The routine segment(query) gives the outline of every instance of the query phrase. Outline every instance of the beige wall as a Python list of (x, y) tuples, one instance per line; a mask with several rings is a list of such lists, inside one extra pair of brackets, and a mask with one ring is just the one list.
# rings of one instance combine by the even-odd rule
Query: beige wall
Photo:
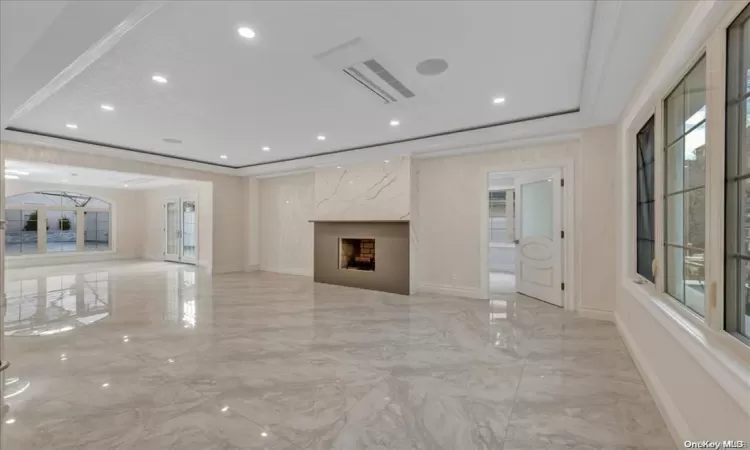
[(579, 251), (574, 259), (578, 268), (578, 297), (575, 305), (580, 309), (606, 313), (614, 309), (615, 244), (614, 239), (615, 228), (614, 219), (608, 221), (601, 218), (614, 214), (614, 161), (616, 144), (614, 127), (602, 127), (582, 131), (580, 140), (452, 157), (415, 160), (418, 182), (418, 222), (416, 226), (418, 241), (417, 276), (420, 286), (436, 287), (482, 298), (481, 286), (480, 249), (481, 203), (486, 201), (484, 171), (489, 167), (501, 171), (521, 165), (535, 165), (547, 167), (562, 167), (573, 161), (575, 166), (576, 188), (575, 212), (576, 232)]
[(313, 224), (308, 221), (313, 219), (314, 207), (314, 174), (307, 174), (277, 177), (260, 180), (260, 266), (261, 270), (309, 276), (313, 275)]
[(135, 218), (139, 217), (141, 211), (136, 191), (85, 186), (78, 186), (68, 183), (63, 184), (30, 182), (21, 180), (5, 180), (5, 195), (10, 196), (22, 193), (42, 190), (55, 191), (67, 191), (85, 194), (100, 198), (112, 204), (112, 241), (115, 252), (91, 252), (84, 254), (73, 254), (57, 253), (12, 257), (7, 260), (7, 267), (11, 268), (99, 261), (113, 259), (134, 259), (139, 257), (140, 253), (139, 245), (144, 229), (143, 223)]

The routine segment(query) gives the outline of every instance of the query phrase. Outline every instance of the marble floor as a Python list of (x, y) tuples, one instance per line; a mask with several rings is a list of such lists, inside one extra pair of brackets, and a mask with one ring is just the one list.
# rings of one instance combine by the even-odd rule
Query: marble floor
[(151, 262), (67, 266), (7, 271), (4, 357), (12, 361), (5, 380), (5, 400), (10, 408), (3, 420), (3, 449), (291, 449), (426, 449), (466, 450), (477, 449), (675, 449), (665, 425), (612, 323), (581, 318), (538, 301), (508, 293), (487, 301), (429, 295), (403, 296), (312, 283), (309, 278), (269, 273), (205, 276), (191, 267)]

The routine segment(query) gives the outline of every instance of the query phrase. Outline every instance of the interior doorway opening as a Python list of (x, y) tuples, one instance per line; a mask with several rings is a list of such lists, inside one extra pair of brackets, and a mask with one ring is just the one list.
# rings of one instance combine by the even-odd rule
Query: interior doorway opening
[(560, 168), (551, 168), (512, 172), (489, 173), (487, 182), (488, 220), (488, 247), (487, 251), (488, 285), (490, 296), (514, 293), (520, 293), (562, 307), (563, 303), (563, 246), (562, 173)]

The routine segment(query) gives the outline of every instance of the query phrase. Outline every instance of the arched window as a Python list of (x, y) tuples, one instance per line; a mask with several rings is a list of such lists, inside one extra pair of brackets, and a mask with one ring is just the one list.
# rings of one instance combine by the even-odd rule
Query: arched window
[(6, 255), (10, 255), (107, 250), (111, 248), (110, 234), (111, 230), (111, 206), (108, 202), (88, 195), (64, 191), (39, 191), (14, 195), (6, 198), (6, 230), (5, 237)]

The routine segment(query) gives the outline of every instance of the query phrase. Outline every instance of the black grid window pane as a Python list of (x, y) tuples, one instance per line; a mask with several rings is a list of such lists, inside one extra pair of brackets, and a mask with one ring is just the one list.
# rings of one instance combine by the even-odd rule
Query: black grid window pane
[(638, 274), (654, 283), (654, 276), (652, 267), (655, 251), (654, 206), (654, 171), (655, 119), (652, 117), (636, 135), (637, 158), (637, 224), (636, 269)]
[(725, 235), (726, 239), (724, 324), (726, 330), (750, 345), (750, 113), (747, 108), (750, 103), (750, 24), (750, 6), (745, 8), (727, 30), (727, 61), (726, 146)]

